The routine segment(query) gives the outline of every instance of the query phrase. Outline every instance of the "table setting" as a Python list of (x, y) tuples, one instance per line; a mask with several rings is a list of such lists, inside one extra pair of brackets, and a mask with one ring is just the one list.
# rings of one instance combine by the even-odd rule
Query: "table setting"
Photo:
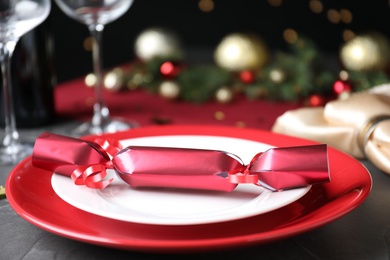
[[(3, 139), (0, 159), (0, 259), (184, 259), (243, 258), (286, 259), (388, 259), (390, 242), (390, 81), (386, 69), (390, 62), (384, 55), (370, 65), (359, 60), (347, 51), (355, 45), (364, 48), (364, 40), (380, 45), (385, 38), (377, 34), (359, 35), (347, 41), (340, 50), (341, 68), (334, 70), (334, 57), (325, 60), (311, 39), (292, 30), (285, 39), (293, 51), (272, 53), (264, 40), (256, 35), (242, 32), (225, 35), (213, 50), (201, 50), (202, 54), (184, 47), (175, 32), (162, 27), (145, 28), (134, 40), (135, 59), (109, 68), (104, 67), (102, 43), (111, 40), (101, 36), (110, 26), (137, 8), (137, 1), (127, 0), (102, 1), (34, 0), (16, 0), (0, 6), (0, 28), (9, 30), (9, 36), (1, 35), (4, 115)], [(92, 73), (55, 83), (53, 90), (53, 107), (55, 114), (50, 123), (21, 128), (18, 108), (19, 82), (11, 80), (15, 66), (11, 66), (13, 49), (23, 35), (45, 23), (53, 6), (66, 18), (87, 29), (91, 42)], [(200, 1), (198, 8), (207, 14), (214, 7)], [(200, 61), (203, 56), (214, 57), (214, 65)], [(188, 62), (188, 56), (195, 57), (196, 62)], [(274, 1), (268, 1), (269, 6), (278, 7)], [(13, 59), (19, 59), (18, 49)]]

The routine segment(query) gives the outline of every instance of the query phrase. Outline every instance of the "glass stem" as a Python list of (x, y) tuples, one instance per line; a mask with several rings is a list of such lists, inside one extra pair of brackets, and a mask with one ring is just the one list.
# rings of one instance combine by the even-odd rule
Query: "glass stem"
[(93, 61), (93, 68), (96, 79), (96, 83), (94, 89), (95, 93), (94, 112), (92, 120), (92, 124), (93, 126), (102, 128), (103, 126), (109, 118), (109, 111), (105, 103), (105, 100), (103, 95), (103, 91), (102, 54), (102, 34), (104, 29), (104, 25), (99, 24), (95, 24), (88, 27), (93, 41), (92, 49)]
[(11, 154), (19, 143), (19, 133), (17, 132), (15, 118), (13, 101), (13, 97), (11, 83), (11, 61), (14, 50), (18, 40), (12, 40), (5, 43), (0, 43), (0, 51), (1, 69), (3, 85), (4, 106), (5, 128), (5, 136), (3, 140), (3, 146), (8, 148)]

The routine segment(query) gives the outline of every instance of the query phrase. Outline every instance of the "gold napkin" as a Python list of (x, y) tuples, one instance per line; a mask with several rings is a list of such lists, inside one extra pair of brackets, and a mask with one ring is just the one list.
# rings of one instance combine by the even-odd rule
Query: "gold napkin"
[(390, 84), (386, 84), (378, 86), (366, 91), (352, 94), (349, 98), (342, 100), (337, 100), (329, 102), (324, 107), (304, 108), (288, 111), (278, 117), (273, 126), (272, 131), (284, 134), (313, 140), (321, 143), (325, 143), (349, 154), (359, 159), (367, 158), (380, 169), (390, 175)]

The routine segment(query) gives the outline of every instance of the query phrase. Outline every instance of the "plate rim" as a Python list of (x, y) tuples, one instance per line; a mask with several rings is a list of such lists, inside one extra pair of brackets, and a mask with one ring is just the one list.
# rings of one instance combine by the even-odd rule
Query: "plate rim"
[[(80, 241), (109, 247), (142, 251), (172, 252), (221, 249), (227, 246), (235, 247), (252, 244), (260, 244), (295, 235), (317, 228), (338, 219), (358, 207), (368, 196), (372, 187), (372, 180), (369, 171), (358, 161), (352, 157), (329, 146), (329, 154), (341, 156), (357, 165), (361, 169), (358, 191), (355, 195), (350, 191), (346, 199), (344, 195), (339, 198), (347, 203), (337, 207), (334, 211), (318, 216), (314, 214), (323, 209), (323, 207), (332, 207), (336, 200), (330, 201), (301, 218), (296, 219), (277, 228), (264, 232), (243, 234), (239, 232), (228, 237), (202, 237), (186, 240), (173, 238), (169, 239), (132, 239), (128, 237), (114, 238), (107, 235), (105, 237), (92, 235), (88, 231), (70, 227), (64, 228), (44, 217), (31, 213), (31, 209), (21, 206), (16, 197), (18, 190), (15, 182), (19, 172), (31, 160), (31, 156), (25, 159), (12, 170), (7, 179), (6, 186), (8, 200), (12, 208), (23, 218), (29, 222), (47, 231), (69, 238)], [(316, 142), (300, 138), (275, 133), (264, 130), (247, 128), (239, 128), (226, 126), (178, 125), (169, 126), (152, 126), (111, 134), (106, 134), (105, 137), (113, 137), (122, 138), (130, 133), (132, 137), (138, 137), (160, 135), (174, 132), (183, 134), (194, 133), (200, 134), (206, 132), (209, 136), (211, 132), (216, 135), (233, 136), (241, 135), (265, 142), (263, 138), (271, 138), (274, 146), (291, 145), (302, 145), (317, 144)], [(158, 230), (159, 226), (139, 224), (144, 228)], [(332, 187), (332, 182), (325, 184), (318, 184), (320, 188)], [(69, 205), (69, 209), (76, 212), (81, 211)], [(86, 136), (85, 139), (91, 140), (96, 136)], [(51, 191), (58, 199), (62, 201), (54, 192), (49, 183)], [(81, 214), (88, 214), (84, 212), (77, 212)], [(303, 199), (310, 195), (306, 194)]]

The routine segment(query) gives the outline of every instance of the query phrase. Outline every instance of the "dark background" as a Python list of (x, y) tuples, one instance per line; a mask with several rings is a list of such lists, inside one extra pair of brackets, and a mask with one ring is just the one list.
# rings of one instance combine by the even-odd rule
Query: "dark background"
[[(372, 31), (382, 32), (390, 38), (390, 8), (388, 0), (322, 0), (323, 12), (318, 14), (312, 12), (309, 7), (309, 0), (284, 0), (279, 7), (272, 6), (267, 0), (244, 0), (240, 1), (222, 0), (214, 0), (214, 9), (210, 12), (202, 12), (198, 6), (199, 0), (134, 0), (133, 5), (125, 15), (112, 23), (106, 26), (103, 39), (104, 57), (104, 67), (109, 68), (132, 60), (135, 56), (133, 48), (134, 42), (138, 34), (148, 28), (156, 26), (172, 29), (180, 38), (186, 49), (205, 49), (210, 51), (210, 56), (208, 61), (212, 61), (212, 51), (226, 34), (237, 32), (253, 32), (259, 35), (266, 43), (271, 51), (278, 50), (287, 50), (287, 45), (283, 39), (283, 30), (291, 28), (315, 41), (322, 51), (330, 54), (337, 55), (343, 42), (342, 33), (347, 29), (357, 33)], [(91, 59), (91, 53), (83, 48), (83, 42), (89, 36), (86, 26), (74, 21), (63, 14), (53, 1), (53, 6), (50, 20), (54, 34), (56, 54), (55, 65), (59, 82), (84, 75), (92, 70)], [(339, 10), (344, 9), (350, 10), (353, 16), (353, 22), (348, 24), (342, 22), (335, 24), (330, 22), (326, 16), (329, 9)]]

